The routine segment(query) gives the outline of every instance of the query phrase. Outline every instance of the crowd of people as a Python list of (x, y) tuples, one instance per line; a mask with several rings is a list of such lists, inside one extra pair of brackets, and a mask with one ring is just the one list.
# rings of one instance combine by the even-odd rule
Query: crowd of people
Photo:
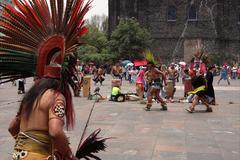
[[(147, 103), (145, 108), (148, 112), (151, 108), (154, 100), (162, 105), (162, 110), (167, 110), (167, 103), (179, 102), (179, 101), (192, 103), (188, 110), (189, 112), (193, 112), (196, 105), (200, 102), (206, 105), (208, 111), (210, 112), (209, 105), (216, 105), (213, 84), (213, 77), (219, 74), (218, 85), (222, 80), (227, 81), (227, 85), (231, 85), (229, 79), (234, 80), (240, 78), (240, 70), (238, 65), (230, 66), (225, 63), (220, 67), (215, 65), (207, 67), (199, 60), (194, 60), (189, 65), (184, 62), (168, 64), (168, 66), (164, 64), (160, 65), (154, 65), (152, 62), (142, 66), (135, 66), (132, 62), (129, 66), (128, 64), (123, 65), (120, 61), (113, 65), (101, 65), (97, 66), (92, 63), (80, 64), (78, 60), (76, 68), (80, 77), (80, 87), (82, 87), (83, 76), (92, 75), (92, 79), (95, 85), (102, 85), (105, 79), (106, 74), (110, 74), (113, 79), (120, 79), (119, 83), (113, 84), (111, 94), (110, 100), (117, 101), (124, 101), (127, 99), (121, 91), (122, 80), (124, 80), (136, 85), (136, 90), (133, 91), (140, 101), (142, 103), (146, 102)], [(176, 91), (176, 83), (181, 83), (184, 87), (183, 97), (178, 99), (174, 98), (174, 95)], [(27, 81), (24, 79), (19, 79), (17, 82), (18, 90), (18, 94), (22, 94), (25, 93), (25, 89), (24, 85)], [(101, 96), (99, 86), (97, 92), (94, 91), (93, 95), (97, 96), (101, 100), (107, 99), (106, 96)], [(81, 88), (78, 88), (75, 96), (79, 96)], [(200, 90), (200, 96), (198, 93)]]
[[(162, 107), (161, 110), (168, 110), (167, 103), (182, 102), (186, 102), (191, 103), (188, 109), (185, 109), (192, 114), (196, 105), (200, 103), (205, 104), (207, 113), (212, 111), (211, 105), (216, 105), (215, 95), (213, 85), (213, 79), (216, 75), (220, 74), (220, 78), (218, 81), (218, 85), (221, 80), (226, 80), (230, 86), (229, 79), (238, 79), (240, 71), (237, 65), (235, 65), (232, 67), (224, 63), (221, 67), (214, 65), (210, 66), (206, 66), (200, 59), (195, 58), (188, 64), (184, 62), (176, 63), (172, 63), (168, 65), (163, 64), (161, 65), (156, 65), (150, 62), (146, 65), (136, 66), (132, 63), (126, 64), (124, 65), (120, 62), (118, 62), (112, 66), (102, 65), (98, 67), (92, 63), (83, 65), (79, 68), (82, 68), (82, 73), (87, 74), (92, 74), (95, 85), (100, 82), (100, 85), (102, 85), (105, 79), (105, 74), (110, 74), (112, 77), (112, 79), (118, 79), (119, 83), (112, 84), (112, 88), (110, 100), (121, 102), (126, 100), (129, 98), (124, 97), (124, 93), (121, 92), (121, 86), (123, 80), (127, 81), (131, 84), (135, 84), (136, 88), (134, 92), (136, 96), (138, 96), (137, 100), (140, 100), (141, 103), (146, 103), (146, 106), (143, 108), (147, 111), (151, 110), (152, 105), (153, 101), (160, 103)], [(176, 90), (176, 83), (181, 83), (184, 87), (183, 97), (179, 98), (174, 97)]]
[[(107, 73), (112, 75), (113, 80), (110, 100), (120, 102), (122, 102), (133, 97), (146, 102), (145, 110), (150, 111), (154, 101), (161, 104), (161, 110), (168, 111), (167, 102), (174, 102), (176, 88), (176, 84), (181, 77), (185, 88), (184, 92), (186, 98), (191, 104), (187, 111), (193, 113), (197, 104), (202, 102), (206, 107), (206, 112), (212, 112), (211, 104), (216, 104), (214, 90), (212, 83), (215, 66), (206, 67), (204, 63), (196, 59), (190, 65), (184, 64), (156, 65), (151, 61), (146, 65), (138, 66), (131, 64), (124, 66), (120, 62), (112, 66), (104, 65), (95, 66), (94, 63), (88, 63), (83, 65), (77, 60), (76, 49), (83, 43), (81, 38), (88, 32), (85, 23), (85, 15), (91, 7), (91, 1), (67, 1), (67, 5), (61, 0), (48, 2), (46, 1), (37, 1), (26, 0), (22, 1), (15, 1), (11, 4), (5, 5), (0, 5), (2, 10), (0, 27), (3, 34), (0, 34), (1, 43), (0, 48), (0, 71), (1, 75), (0, 80), (0, 84), (12, 81), (18, 80), (18, 94), (24, 94), (17, 112), (10, 122), (8, 130), (16, 142), (11, 153), (13, 160), (29, 160), (56, 159), (61, 160), (92, 159), (101, 159), (94, 154), (106, 149), (104, 142), (109, 138), (99, 138), (100, 128), (93, 132), (87, 137), (85, 137), (86, 130), (94, 107), (93, 105), (84, 128), (76, 153), (73, 153), (65, 129), (72, 130), (75, 125), (75, 118), (74, 106), (72, 98), (72, 89), (74, 92), (74, 96), (78, 96), (85, 76), (89, 74), (93, 75), (92, 80), (97, 84), (103, 85)], [(233, 80), (239, 77), (239, 70), (237, 66), (230, 68), (227, 64), (222, 67), (221, 75), (218, 84), (222, 79), (229, 80), (229, 74)], [(123, 79), (125, 79), (136, 86), (136, 95), (123, 93), (121, 89)], [(100, 86), (94, 90), (92, 97), (97, 101), (107, 99), (100, 94)], [(25, 78), (34, 77), (34, 81), (32, 86), (25, 94)]]
[[(205, 112), (213, 112), (211, 105), (216, 105), (216, 101), (213, 83), (214, 76), (219, 75), (218, 84), (223, 80), (230, 86), (230, 80), (234, 80), (239, 79), (240, 71), (237, 65), (231, 67), (225, 63), (220, 67), (215, 65), (207, 66), (200, 60), (194, 60), (191, 64), (181, 63), (172, 63), (168, 65), (163, 64), (161, 65), (156, 65), (149, 61), (147, 65), (139, 66), (134, 66), (134, 64), (124, 66), (119, 62), (111, 66), (104, 65), (96, 66), (92, 63), (82, 65), (77, 62), (76, 69), (81, 78), (80, 85), (85, 75), (92, 75), (92, 80), (96, 86), (96, 88), (90, 98), (98, 101), (107, 99), (107, 97), (100, 94), (100, 89), (104, 82), (106, 74), (110, 74), (112, 78), (112, 86), (111, 95), (109, 98), (110, 101), (123, 102), (130, 99), (128, 93), (124, 93), (121, 89), (122, 81), (128, 82), (132, 85), (135, 85), (136, 89), (133, 94), (134, 100), (138, 100), (143, 104), (147, 104), (143, 107), (145, 111), (150, 111), (155, 102), (160, 104), (162, 111), (167, 111), (170, 104), (176, 102), (184, 102), (189, 103), (189, 107), (185, 108), (188, 113), (194, 113), (197, 104), (204, 104), (206, 108)], [(50, 127), (54, 125), (58, 125), (60, 129), (64, 110), (62, 109), (66, 102), (60, 93), (56, 98), (60, 101), (55, 104), (51, 115), (53, 119), (60, 119), (61, 121), (51, 121)], [(27, 103), (24, 101), (29, 101), (32, 97), (29, 93), (34, 92), (34, 90), (39, 90), (35, 87), (41, 87), (41, 82), (43, 85), (56, 84), (47, 80), (41, 80), (37, 85), (33, 86), (24, 97), (25, 98), (21, 103)], [(20, 107), (20, 109), (15, 119), (11, 123), (9, 129), (10, 132), (14, 137), (19, 130), (14, 126), (18, 125), (19, 120), (19, 116), (24, 109)], [(18, 94), (25, 94), (25, 89), (24, 85), (26, 81), (23, 77), (12, 84), (16, 83), (18, 87)], [(175, 97), (176, 87), (176, 83), (179, 83), (184, 86), (183, 97)], [(71, 156), (72, 154), (71, 149), (66, 145), (66, 155)], [(40, 102), (44, 100), (45, 95), (52, 96), (50, 92), (46, 91), (42, 97)], [(67, 141), (63, 134), (64, 143), (68, 142)], [(19, 135), (18, 139), (27, 135), (23, 135)], [(38, 138), (38, 132), (35, 136)], [(33, 104), (29, 104), (30, 106), (34, 106)], [(47, 100), (46, 103), (50, 103)], [(59, 147), (60, 150), (63, 147)], [(33, 134), (29, 132), (28, 134)]]

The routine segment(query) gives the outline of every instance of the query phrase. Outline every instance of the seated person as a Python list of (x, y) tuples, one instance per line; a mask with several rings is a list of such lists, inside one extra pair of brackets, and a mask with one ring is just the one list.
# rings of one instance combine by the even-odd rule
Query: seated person
[(92, 100), (97, 100), (95, 101), (99, 102), (99, 100), (103, 100), (107, 99), (107, 98), (101, 95), (100, 92), (100, 88), (98, 87), (96, 87), (93, 94), (91, 95), (89, 95), (89, 99)]
[(113, 86), (111, 94), (111, 96), (110, 100), (118, 102), (124, 102), (125, 100), (125, 95), (121, 93), (120, 85), (116, 84), (117, 85)]

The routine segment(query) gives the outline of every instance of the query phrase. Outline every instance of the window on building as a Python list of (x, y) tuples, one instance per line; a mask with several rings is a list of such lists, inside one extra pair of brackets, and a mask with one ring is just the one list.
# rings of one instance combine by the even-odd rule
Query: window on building
[(188, 9), (188, 20), (191, 21), (196, 21), (197, 19), (197, 10), (195, 5), (190, 5)]
[(169, 21), (176, 21), (177, 15), (177, 10), (175, 6), (169, 6), (168, 9), (168, 18), (167, 16), (168, 20)]

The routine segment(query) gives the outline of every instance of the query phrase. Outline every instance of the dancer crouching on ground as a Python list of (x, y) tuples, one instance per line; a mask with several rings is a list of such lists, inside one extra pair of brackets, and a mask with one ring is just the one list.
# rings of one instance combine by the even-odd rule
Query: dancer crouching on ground
[(190, 93), (194, 95), (193, 97), (191, 106), (187, 109), (185, 110), (189, 112), (189, 113), (193, 113), (195, 110), (195, 106), (199, 103), (200, 99), (201, 101), (206, 107), (206, 112), (212, 112), (212, 108), (209, 105), (207, 97), (206, 86), (206, 82), (204, 78), (201, 75), (193, 77), (192, 82), (192, 83), (194, 90)]

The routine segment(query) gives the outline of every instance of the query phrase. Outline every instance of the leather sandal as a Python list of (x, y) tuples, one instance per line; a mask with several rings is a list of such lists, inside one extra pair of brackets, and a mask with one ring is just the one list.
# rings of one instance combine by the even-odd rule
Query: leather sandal
[(193, 113), (194, 111), (194, 109), (193, 108), (189, 108), (184, 110), (188, 111), (186, 112)]

